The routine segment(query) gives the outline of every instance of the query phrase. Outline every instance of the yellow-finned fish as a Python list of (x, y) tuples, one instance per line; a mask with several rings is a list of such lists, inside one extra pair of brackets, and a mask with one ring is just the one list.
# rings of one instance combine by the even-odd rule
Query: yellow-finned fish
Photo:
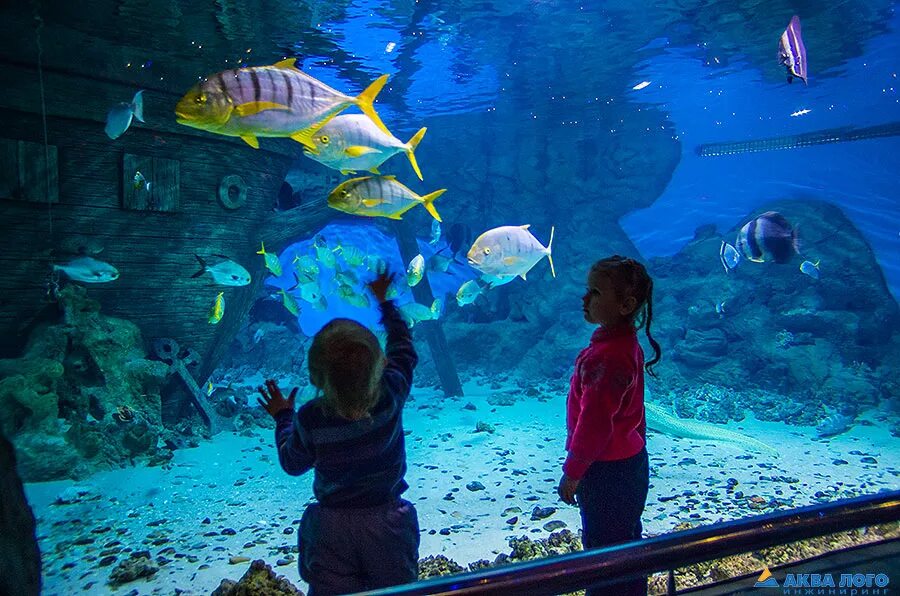
[(430, 307), (421, 304), (416, 302), (412, 302), (405, 304), (398, 309), (401, 317), (411, 329), (419, 321), (437, 320), (441, 314), (442, 302), (440, 299), (435, 299)]
[(266, 267), (271, 273), (277, 277), (282, 275), (282, 268), (278, 256), (273, 253), (269, 253), (265, 251), (264, 243), (261, 241), (261, 249), (255, 254), (261, 254), (264, 258)]
[(283, 288), (279, 292), (282, 298), (282, 303), (286, 310), (295, 316), (299, 316), (300, 311), (300, 307), (295, 298), (292, 294), (287, 293)]
[(551, 254), (554, 228), (551, 228), (550, 240), (546, 248), (528, 231), (529, 225), (520, 226), (503, 226), (486, 231), (478, 237), (469, 250), (467, 256), (469, 265), (487, 276), (492, 286), (501, 285), (518, 276), (524, 280), (528, 271), (545, 256), (547, 257), (554, 277), (555, 273)]
[(390, 133), (374, 109), (373, 101), (386, 82), (389, 75), (382, 75), (357, 97), (348, 96), (304, 73), (295, 66), (296, 58), (289, 58), (270, 66), (250, 67), (223, 71), (209, 76), (193, 87), (181, 98), (175, 109), (178, 123), (217, 134), (239, 137), (252, 147), (259, 148), (258, 137), (273, 137), (292, 138), (313, 151), (317, 148), (311, 137), (333, 117), (354, 104), (372, 120), (374, 124), (386, 134)]
[(224, 300), (223, 292), (221, 292), (217, 295), (212, 307), (209, 312), (208, 321), (209, 324), (218, 324), (221, 320), (224, 314), (225, 303)]
[(399, 220), (407, 211), (420, 204), (437, 220), (441, 222), (441, 218), (434, 206), (433, 202), (447, 190), (440, 189), (431, 193), (421, 196), (397, 181), (395, 176), (378, 176), (354, 178), (343, 182), (328, 195), (328, 206), (346, 213), (371, 217), (385, 217)]
[(364, 114), (342, 114), (332, 119), (315, 133), (312, 138), (315, 148), (307, 148), (303, 151), (308, 157), (344, 174), (364, 170), (379, 174), (378, 167), (397, 153), (404, 152), (407, 156), (413, 169), (420, 180), (423, 178), (415, 157), (414, 151), (423, 137), (427, 129), (422, 127), (406, 144), (392, 135), (386, 133)]
[(409, 262), (407, 269), (407, 282), (410, 287), (416, 286), (423, 278), (425, 267), (425, 261), (423, 255), (418, 254)]

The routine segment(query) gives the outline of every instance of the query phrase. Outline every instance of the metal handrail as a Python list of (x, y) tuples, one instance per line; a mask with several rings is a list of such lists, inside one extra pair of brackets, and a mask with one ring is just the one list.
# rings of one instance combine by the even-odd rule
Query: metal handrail
[(456, 575), (439, 577), (401, 586), (365, 592), (366, 596), (404, 596), (452, 593), (456, 596), (469, 594), (507, 596), (520, 594), (529, 596), (550, 595), (576, 591), (597, 583), (625, 580), (732, 555), (871, 525), (900, 521), (900, 491), (888, 491), (871, 495), (816, 505), (672, 533), (606, 548), (586, 551)]

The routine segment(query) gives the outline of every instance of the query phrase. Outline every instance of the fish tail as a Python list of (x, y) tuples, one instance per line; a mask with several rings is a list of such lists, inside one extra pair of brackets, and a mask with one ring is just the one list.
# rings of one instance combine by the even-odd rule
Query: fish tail
[(423, 201), (426, 209), (438, 222), (443, 222), (439, 214), (433, 204), (434, 200), (436, 199), (446, 192), (447, 189), (440, 189), (421, 197)]
[(261, 250), (256, 253), (257, 254), (264, 255), (266, 254), (263, 241), (262, 243), (261, 241)]
[(798, 227), (794, 227), (791, 232), (791, 244), (794, 250), (797, 254), (801, 254), (801, 248), (798, 231)]
[(198, 261), (201, 269), (191, 276), (191, 278), (196, 278), (201, 276), (205, 273), (207, 269), (206, 262), (200, 256), (195, 254), (195, 256)]
[(424, 180), (416, 160), (414, 152), (415, 150), (427, 131), (427, 127), (422, 127), (407, 143), (408, 147), (405, 151), (413, 169), (420, 180)]
[(139, 90), (135, 95), (132, 102), (131, 107), (132, 112), (135, 118), (139, 121), (143, 123), (144, 122), (143, 113), (143, 90)]
[(389, 75), (384, 74), (367, 87), (360, 95), (355, 98), (354, 103), (385, 133), (393, 136), (382, 121), (377, 113), (374, 109), (373, 103), (376, 97), (383, 87), (388, 79)]
[(555, 229), (555, 226), (551, 226), (551, 233), (550, 240), (546, 249), (547, 251), (547, 255), (551, 270), (552, 275), (555, 279), (556, 276), (554, 264), (552, 258), (552, 246)]

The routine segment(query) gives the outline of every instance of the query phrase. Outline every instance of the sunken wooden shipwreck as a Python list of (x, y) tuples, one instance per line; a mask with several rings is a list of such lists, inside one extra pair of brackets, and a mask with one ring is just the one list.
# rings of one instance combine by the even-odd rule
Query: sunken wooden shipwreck
[[(291, 140), (263, 139), (258, 151), (238, 139), (210, 134), (176, 124), (173, 106), (199, 77), (228, 68), (240, 58), (251, 64), (273, 63), (292, 52), (297, 38), (321, 19), (319, 4), (223, 0), (198, 6), (185, 0), (96, 0), (88, 10), (61, 0), (34, 0), (0, 7), (0, 165), (0, 195), (4, 274), (0, 279), (0, 359), (19, 356), (32, 326), (60, 314), (52, 295), (52, 266), (86, 253), (116, 266), (121, 276), (114, 283), (88, 284), (88, 295), (100, 302), (103, 314), (130, 320), (140, 327), (150, 355), (163, 344), (191, 354), (186, 384), (195, 401), (205, 399), (196, 384), (203, 384), (227, 350), (263, 286), (266, 275), (263, 259), (256, 254), (262, 240), (270, 253), (282, 250), (288, 242), (314, 234), (336, 214), (326, 206), (325, 196), (339, 181), (338, 173), (301, 161), (302, 205), (284, 212), (274, 209), (287, 172), (303, 151)], [(195, 255), (226, 255), (247, 267), (253, 278), (251, 285), (233, 288), (210, 286), (207, 276), (192, 278), (198, 267)], [(113, 141), (104, 132), (107, 111), (119, 102), (129, 102), (138, 89), (143, 89), (145, 123), (135, 121), (124, 135)], [(462, 394), (460, 384), (438, 322), (422, 324), (447, 394)], [(225, 315), (218, 325), (208, 324), (208, 312), (220, 290), (226, 301)], [(411, 231), (395, 227), (406, 252), (415, 248)], [(134, 183), (137, 171), (151, 184), (149, 190)], [(430, 303), (430, 291), (423, 288), (419, 301)], [(324, 53), (341, 52), (335, 48), (317, 48)]]
[[(0, 277), (0, 357), (18, 357), (31, 327), (55, 308), (50, 290), (52, 266), (86, 253), (113, 264), (121, 272), (118, 281), (88, 285), (89, 295), (100, 302), (104, 314), (130, 320), (139, 326), (149, 346), (164, 337), (193, 352), (198, 363), (191, 375), (202, 384), (232, 340), (265, 279), (263, 259), (255, 254), (263, 240), (268, 251), (280, 250), (288, 239), (317, 231), (330, 217), (323, 197), (338, 177), (328, 171), (308, 174), (306, 193), (322, 198), (294, 211), (276, 213), (274, 208), (289, 165), (301, 154), (300, 145), (288, 140), (265, 139), (258, 151), (238, 139), (212, 135), (176, 124), (173, 109), (182, 92), (213, 67), (188, 54), (192, 45), (177, 31), (190, 30), (203, 38), (202, 24), (225, 43), (216, 15), (185, 22), (163, 36), (141, 28), (160, 21), (135, 22), (121, 12), (129, 2), (100, 2), (88, 12), (60, 2), (22, 3), (2, 9), (0, 56), (0, 197), (4, 276)], [(254, 279), (248, 287), (211, 287), (208, 276), (190, 278), (198, 268), (195, 255), (225, 254), (247, 267)], [(125, 135), (113, 141), (104, 132), (106, 113), (117, 102), (129, 102), (137, 89), (143, 89), (145, 124), (135, 121)], [(208, 324), (207, 313), (219, 291), (225, 291), (226, 311), (219, 325)], [(162, 81), (154, 81), (139, 64), (152, 58), (170, 65)], [(133, 183), (138, 170), (150, 184), (149, 190)], [(120, 30), (123, 20), (137, 29), (131, 34)], [(229, 15), (231, 27), (240, 16)], [(252, 22), (253, 10), (243, 17)]]

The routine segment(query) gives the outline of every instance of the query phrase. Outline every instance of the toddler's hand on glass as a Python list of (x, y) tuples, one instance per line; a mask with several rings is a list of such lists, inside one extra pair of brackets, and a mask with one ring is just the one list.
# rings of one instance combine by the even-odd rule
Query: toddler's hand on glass
[(265, 381), (265, 388), (261, 386), (257, 388), (262, 397), (257, 400), (260, 406), (264, 409), (275, 419), (280, 412), (286, 410), (294, 412), (295, 400), (299, 387), (294, 387), (288, 398), (284, 398), (283, 394), (277, 384), (274, 380), (269, 379)]
[(387, 301), (387, 292), (392, 282), (394, 282), (395, 274), (391, 272), (385, 267), (383, 270), (379, 271), (375, 279), (367, 283), (367, 286), (379, 303)]

